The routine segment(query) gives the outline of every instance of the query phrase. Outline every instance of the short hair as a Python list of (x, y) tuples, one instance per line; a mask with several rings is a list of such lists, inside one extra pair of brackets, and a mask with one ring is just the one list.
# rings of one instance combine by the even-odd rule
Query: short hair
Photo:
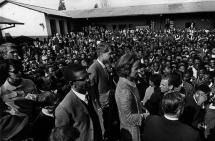
[(120, 77), (126, 77), (124, 78), (128, 77), (131, 71), (132, 66), (135, 61), (137, 60), (137, 56), (135, 54), (131, 53), (127, 53), (123, 55), (122, 55), (118, 61), (116, 67), (117, 72)]
[(23, 69), (22, 62), (20, 60), (12, 59), (7, 59), (8, 64), (10, 67), (10, 65), (14, 67), (15, 70), (19, 71), (23, 71)]
[(73, 63), (69, 64), (69, 65), (64, 67), (63, 70), (63, 75), (65, 80), (69, 82), (70, 81), (74, 81), (78, 79), (75, 75), (75, 73), (86, 70), (86, 67), (85, 67), (80, 64)]
[(49, 141), (72, 141), (78, 138), (80, 135), (79, 131), (75, 128), (68, 126), (63, 126), (59, 127), (55, 127), (54, 129), (52, 129), (49, 139)]
[(168, 85), (170, 86), (171, 85), (176, 88), (180, 86), (182, 83), (181, 75), (179, 73), (175, 72), (172, 73), (162, 79), (167, 79), (168, 81)]
[(0, 58), (8, 59), (6, 58), (7, 56), (7, 52), (9, 47), (12, 48), (16, 48), (16, 45), (14, 43), (6, 42), (8, 43), (1, 44), (0, 47)]
[(0, 60), (0, 86), (5, 82), (8, 76), (8, 72), (9, 68), (8, 64), (6, 60)]
[(169, 93), (168, 93), (163, 96), (162, 103), (162, 109), (165, 114), (170, 114), (174, 115), (177, 114), (178, 111), (182, 109), (183, 109), (184, 103), (184, 98), (180, 92), (171, 92)]
[(109, 52), (107, 51), (111, 50), (111, 46), (108, 44), (104, 42), (103, 42), (99, 43), (99, 45), (97, 47), (97, 51), (96, 49), (97, 55), (98, 57), (102, 55), (104, 53)]
[(155, 86), (155, 87), (159, 87), (161, 80), (161, 75), (157, 74), (154, 74), (150, 76), (149, 80), (153, 82)]
[(196, 87), (196, 92), (199, 91), (201, 91), (205, 93), (206, 94), (207, 94), (211, 91), (208, 85), (204, 84), (202, 84)]

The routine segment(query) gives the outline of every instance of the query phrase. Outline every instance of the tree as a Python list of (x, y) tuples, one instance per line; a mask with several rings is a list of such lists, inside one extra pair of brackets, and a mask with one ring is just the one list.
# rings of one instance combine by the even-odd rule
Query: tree
[(58, 11), (59, 10), (66, 10), (65, 4), (64, 0), (60, 0), (59, 3)]

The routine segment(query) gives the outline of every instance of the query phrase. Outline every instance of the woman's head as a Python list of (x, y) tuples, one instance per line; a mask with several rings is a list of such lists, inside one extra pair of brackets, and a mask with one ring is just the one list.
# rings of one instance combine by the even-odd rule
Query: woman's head
[(138, 65), (137, 58), (135, 54), (127, 53), (128, 54), (124, 54), (123, 57), (122, 55), (118, 61), (116, 66), (118, 75), (121, 77), (125, 77), (126, 78), (130, 76), (128, 75), (130, 75), (132, 71), (132, 67), (136, 66), (135, 67)]

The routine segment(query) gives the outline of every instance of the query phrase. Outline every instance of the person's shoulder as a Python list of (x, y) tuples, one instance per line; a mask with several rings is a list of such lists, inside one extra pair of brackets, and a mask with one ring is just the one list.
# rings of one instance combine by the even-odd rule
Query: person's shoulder
[(184, 133), (192, 135), (198, 135), (199, 133), (197, 130), (188, 125), (184, 123), (180, 122), (181, 128), (182, 130), (183, 128)]
[(155, 121), (159, 121), (163, 119), (163, 117), (156, 115), (152, 115), (148, 116), (145, 120), (146, 124), (147, 122), (151, 123), (155, 123)]
[(76, 103), (74, 101), (76, 100), (74, 95), (71, 91), (67, 93), (67, 94), (61, 102), (61, 104), (60, 102), (61, 106), (66, 107), (68, 107), (68, 105), (71, 105)]
[(35, 83), (30, 79), (23, 78), (22, 81), (23, 84), (28, 84), (29, 85), (30, 84), (35, 85)]
[(98, 61), (93, 62), (90, 66), (89, 65), (88, 71), (93, 70), (95, 70), (98, 65)]

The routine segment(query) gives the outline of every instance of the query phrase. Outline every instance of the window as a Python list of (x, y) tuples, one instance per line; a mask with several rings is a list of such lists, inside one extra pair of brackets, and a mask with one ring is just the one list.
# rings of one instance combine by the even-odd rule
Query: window
[(56, 27), (56, 23), (54, 19), (52, 19), (50, 20), (51, 34), (54, 35), (57, 33)]
[(63, 20), (59, 20), (60, 31), (61, 35), (64, 35), (65, 34), (64, 25), (64, 21)]
[(71, 31), (71, 29), (70, 20), (67, 20), (67, 25), (68, 33), (72, 32)]

